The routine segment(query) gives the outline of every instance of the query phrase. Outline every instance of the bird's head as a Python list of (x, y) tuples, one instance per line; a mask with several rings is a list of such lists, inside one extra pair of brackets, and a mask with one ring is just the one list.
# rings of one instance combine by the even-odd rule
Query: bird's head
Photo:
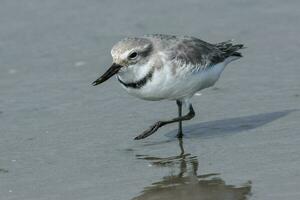
[(101, 76), (97, 80), (93, 82), (93, 85), (97, 85), (103, 83), (114, 75), (118, 73), (124, 74), (128, 71), (133, 71), (137, 72), (144, 69), (141, 68), (148, 62), (153, 51), (153, 47), (152, 43), (149, 39), (145, 38), (125, 38), (114, 45), (111, 51), (111, 53), (113, 60), (112, 66)]

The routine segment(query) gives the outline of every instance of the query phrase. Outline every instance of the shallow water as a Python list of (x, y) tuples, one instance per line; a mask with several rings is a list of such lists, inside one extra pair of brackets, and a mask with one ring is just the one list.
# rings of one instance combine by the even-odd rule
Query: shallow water
[(148, 161), (150, 166), (161, 168), (175, 168), (175, 170), (171, 173), (161, 178), (161, 180), (151, 184), (151, 186), (145, 187), (141, 194), (133, 199), (135, 200), (142, 199), (191, 199), (189, 200), (196, 199), (246, 199), (251, 193), (251, 180), (238, 187), (231, 185), (227, 185), (225, 181), (220, 178), (220, 174), (208, 174), (198, 175), (199, 162), (197, 157), (185, 152), (182, 139), (178, 139), (179, 143), (180, 153), (178, 156), (162, 157), (154, 157), (146, 155), (136, 155), (138, 159), (142, 159)]
[[(137, 199), (300, 199), (300, 139), (299, 135), (300, 103), (300, 89), (298, 56), (300, 52), (299, 27), (299, 1), (239, 1), (153, 1), (149, 2), (129, 1), (46, 1), (31, 0), (25, 1), (8, 0), (2, 2), (0, 8), (0, 172), (0, 199), (21, 199), (25, 200), (64, 199), (108, 200)], [(142, 35), (148, 33), (161, 33), (193, 35), (212, 42), (219, 42), (234, 38), (238, 42), (245, 43), (248, 48), (243, 50), (244, 57), (228, 66), (215, 86), (202, 92), (202, 96), (195, 96), (192, 101), (197, 115), (193, 120), (184, 123), (185, 136), (182, 141), (175, 138), (177, 125), (166, 126), (150, 137), (141, 141), (134, 141), (133, 138), (158, 119), (166, 119), (176, 115), (176, 102), (149, 102), (136, 99), (126, 94), (115, 79), (97, 87), (92, 87), (91, 83), (111, 64), (110, 47), (123, 36)]]

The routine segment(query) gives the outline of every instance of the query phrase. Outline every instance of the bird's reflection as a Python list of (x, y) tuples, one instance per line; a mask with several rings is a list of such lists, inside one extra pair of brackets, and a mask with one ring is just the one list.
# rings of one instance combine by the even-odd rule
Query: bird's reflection
[(154, 166), (174, 168), (173, 167), (179, 168), (179, 173), (166, 176), (159, 181), (154, 183), (150, 186), (145, 188), (139, 196), (132, 199), (135, 200), (183, 200), (241, 200), (246, 199), (250, 195), (251, 187), (251, 183), (248, 182), (238, 187), (231, 185), (226, 185), (225, 181), (218, 177), (219, 174), (213, 174), (197, 175), (199, 163), (196, 156), (192, 156), (191, 154), (185, 153), (182, 139), (179, 139), (180, 154), (177, 156), (163, 158), (144, 155), (137, 155), (137, 159), (143, 159), (149, 161)]

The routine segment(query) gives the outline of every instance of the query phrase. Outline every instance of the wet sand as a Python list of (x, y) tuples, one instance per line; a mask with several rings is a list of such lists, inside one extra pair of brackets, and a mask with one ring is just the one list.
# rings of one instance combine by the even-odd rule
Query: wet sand
[[(300, 138), (299, 134), (300, 126), (300, 68), (298, 59), (300, 51), (299, 30), (299, 1), (236, 1), (150, 1), (60, 1), (56, 0), (44, 2), (36, 0), (21, 1), (4, 0), (0, 7), (0, 174), (0, 199), (11, 200), (43, 200), (50, 199), (91, 200), (202, 199), (273, 199), (300, 199)], [(169, 125), (145, 140), (135, 142), (133, 138), (157, 120), (175, 116), (177, 110), (175, 102), (149, 102), (136, 99), (126, 94), (116, 80), (111, 80), (97, 88), (90, 85), (111, 63), (110, 48), (117, 41), (125, 36), (142, 35), (148, 33), (160, 33), (192, 35), (211, 42), (219, 42), (234, 38), (238, 42), (245, 43), (248, 48), (243, 51), (244, 57), (228, 66), (215, 86), (202, 92), (202, 96), (195, 96), (192, 101), (196, 112), (196, 118), (184, 124), (185, 136), (181, 142), (175, 138), (177, 125)]]

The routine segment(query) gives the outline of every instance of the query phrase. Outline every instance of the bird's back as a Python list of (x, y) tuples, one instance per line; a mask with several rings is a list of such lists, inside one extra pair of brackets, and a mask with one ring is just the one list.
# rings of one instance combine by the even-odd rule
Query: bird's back
[(174, 60), (172, 59), (177, 59), (183, 62), (188, 63), (195, 65), (204, 65), (211, 64), (213, 65), (222, 62), (226, 59), (232, 56), (238, 57), (242, 57), (241, 53), (237, 51), (243, 48), (243, 44), (233, 44), (232, 40), (215, 44), (211, 44), (195, 37), (185, 36), (178, 36), (159, 34), (154, 34), (152, 35), (147, 35), (144, 37), (150, 38), (157, 47), (162, 51), (163, 51), (169, 55), (169, 59)]

